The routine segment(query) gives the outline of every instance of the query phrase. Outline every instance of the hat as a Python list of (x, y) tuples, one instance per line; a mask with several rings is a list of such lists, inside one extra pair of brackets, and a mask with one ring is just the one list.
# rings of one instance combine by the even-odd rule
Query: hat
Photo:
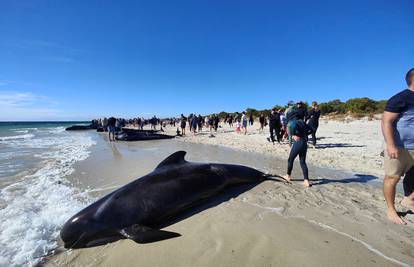
[(288, 101), (287, 105), (290, 106), (295, 104), (294, 101)]

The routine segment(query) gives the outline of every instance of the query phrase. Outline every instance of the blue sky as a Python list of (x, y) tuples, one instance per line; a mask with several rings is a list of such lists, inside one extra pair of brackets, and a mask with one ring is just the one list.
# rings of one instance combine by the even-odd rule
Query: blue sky
[(375, 99), (385, 99), (405, 88), (404, 75), (409, 68), (414, 67), (414, 20), (412, 16), (414, 1), (369, 1), (261, 1), (24, 1), (0, 1), (0, 120), (80, 120), (111, 115), (129, 117), (138, 116), (173, 116), (183, 113), (209, 113), (223, 111), (239, 111), (249, 107), (263, 109), (292, 100), (317, 101), (321, 102), (338, 98), (343, 101), (355, 97), (369, 97)]

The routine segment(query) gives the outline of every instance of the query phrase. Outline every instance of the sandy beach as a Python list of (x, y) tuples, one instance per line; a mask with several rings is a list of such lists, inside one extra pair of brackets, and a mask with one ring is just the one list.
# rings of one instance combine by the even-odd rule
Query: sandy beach
[[(399, 226), (389, 223), (385, 217), (385, 203), (380, 186), (382, 167), (382, 141), (379, 121), (357, 120), (349, 122), (322, 121), (318, 134), (320, 138), (317, 149), (309, 149), (310, 176), (316, 186), (304, 190), (301, 181), (301, 173), (297, 162), (293, 174), (296, 179), (292, 184), (272, 181), (266, 181), (248, 190), (231, 190), (203, 205), (194, 214), (166, 228), (166, 230), (181, 233), (181, 237), (151, 244), (139, 245), (129, 240), (123, 240), (100, 247), (76, 250), (60, 249), (43, 263), (47, 266), (332, 266), (412, 266), (414, 262), (414, 215), (408, 214), (404, 217), (409, 225)], [(175, 150), (182, 149), (188, 151), (187, 159), (193, 161), (239, 163), (281, 175), (285, 173), (288, 145), (273, 145), (266, 141), (267, 131), (260, 133), (252, 127), (247, 136), (235, 133), (231, 128), (223, 127), (210, 139), (207, 131), (168, 141), (124, 143), (108, 143), (106, 135), (101, 134), (97, 137), (98, 141), (90, 157), (76, 166), (76, 172), (70, 177), (71, 181), (89, 189), (95, 197), (100, 197), (117, 187), (149, 172), (167, 155)], [(167, 127), (167, 132), (172, 133), (175, 129)], [(398, 210), (404, 211), (398, 204)], [(140, 165), (142, 159), (147, 159)]]
[[(366, 118), (358, 120), (349, 118), (340, 120), (342, 121), (322, 119), (317, 134), (318, 141), (316, 150), (309, 147), (306, 161), (314, 165), (335, 169), (357, 172), (379, 176), (383, 176), (383, 168), (382, 170), (383, 159), (380, 155), (383, 149), (383, 139), (379, 120), (369, 120)], [(239, 150), (261, 153), (285, 159), (289, 153), (290, 148), (285, 141), (283, 145), (274, 144), (266, 141), (266, 137), (269, 137), (269, 129), (267, 126), (262, 133), (259, 130), (259, 123), (255, 122), (253, 126), (248, 126), (248, 131), (247, 135), (235, 133), (234, 128), (222, 124), (214, 138), (210, 138), (206, 129), (201, 133), (192, 134), (188, 131), (187, 135), (180, 140), (187, 142), (201, 143), (228, 147)], [(175, 129), (169, 128), (166, 129), (170, 134), (174, 134)]]

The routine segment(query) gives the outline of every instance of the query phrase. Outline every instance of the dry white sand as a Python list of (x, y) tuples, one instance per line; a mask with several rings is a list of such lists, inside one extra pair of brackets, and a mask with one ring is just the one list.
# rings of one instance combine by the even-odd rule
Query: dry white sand
[[(48, 259), (46, 266), (412, 266), (414, 262), (414, 215), (406, 214), (407, 227), (390, 224), (385, 217), (385, 202), (380, 188), (356, 179), (336, 180), (319, 180), (312, 188), (304, 189), (300, 181), (294, 181), (291, 185), (280, 182), (267, 181), (229, 200), (203, 210), (196, 214), (166, 228), (183, 235), (179, 238), (143, 245), (139, 245), (129, 240), (125, 240), (95, 248), (65, 251)], [(382, 159), (379, 155), (382, 147), (382, 140), (378, 121), (353, 121), (348, 123), (331, 121), (321, 123), (318, 136), (323, 137), (319, 142), (321, 148), (309, 150), (308, 161), (318, 165), (370, 174), (381, 174)], [(186, 142), (199, 142), (274, 155), (283, 159), (287, 157), (288, 145), (272, 145), (265, 140), (267, 133), (259, 133), (255, 130), (249, 129), (250, 134), (244, 136), (224, 128), (217, 133), (215, 138), (209, 138), (207, 134), (196, 134), (188, 133), (187, 137), (180, 139)], [(114, 177), (125, 176), (132, 171), (125, 168), (114, 173)]]

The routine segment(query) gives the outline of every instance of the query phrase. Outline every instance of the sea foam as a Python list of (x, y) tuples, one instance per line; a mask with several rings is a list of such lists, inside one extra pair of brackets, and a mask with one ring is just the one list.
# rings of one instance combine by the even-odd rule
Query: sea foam
[[(80, 190), (70, 185), (64, 177), (74, 172), (73, 164), (78, 161), (86, 159), (89, 155), (89, 149), (94, 143), (92, 136), (85, 134), (77, 134), (73, 135), (63, 132), (59, 129), (50, 130), (51, 136), (30, 142), (31, 147), (36, 146), (43, 148), (49, 145), (49, 149), (42, 153), (42, 164), (34, 173), (0, 190), (0, 266), (32, 266), (39, 262), (41, 258), (56, 247), (60, 228), (63, 223), (73, 214), (92, 201), (87, 194), (79, 194)], [(83, 195), (82, 199), (74, 195)], [(29, 145), (25, 143), (20, 143), (21, 146)]]
[(34, 134), (20, 134), (22, 135), (6, 136), (0, 137), (0, 141), (16, 140), (21, 139), (30, 139), (34, 137)]

